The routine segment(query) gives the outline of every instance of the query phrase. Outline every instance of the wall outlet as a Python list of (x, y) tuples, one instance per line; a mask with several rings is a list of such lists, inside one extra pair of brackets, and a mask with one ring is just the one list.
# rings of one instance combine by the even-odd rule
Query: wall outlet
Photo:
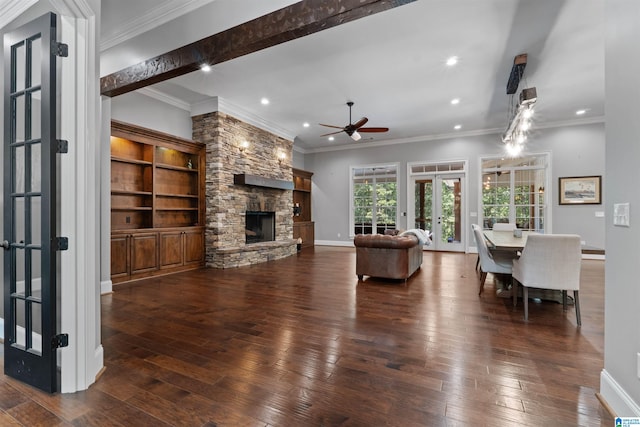
[(586, 241), (585, 240), (581, 240), (581, 244), (582, 246), (586, 245)]
[(341, 237), (341, 233), (337, 233), (337, 237), (340, 238)]
[(596, 211), (595, 213), (595, 217), (604, 217), (605, 215), (604, 211)]

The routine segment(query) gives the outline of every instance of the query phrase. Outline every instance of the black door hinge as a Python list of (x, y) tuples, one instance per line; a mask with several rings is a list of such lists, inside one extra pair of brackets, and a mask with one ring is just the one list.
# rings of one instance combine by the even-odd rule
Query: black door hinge
[(55, 56), (62, 57), (68, 57), (68, 45), (60, 42), (52, 41), (51, 46), (51, 54)]
[(59, 335), (55, 335), (52, 339), (52, 347), (53, 349), (66, 347), (68, 346), (68, 334), (57, 334)]
[(59, 251), (69, 250), (68, 249), (68, 238), (66, 237), (56, 237), (54, 240), (54, 250)]
[(68, 153), (68, 141), (66, 140), (58, 139), (57, 142), (57, 153)]

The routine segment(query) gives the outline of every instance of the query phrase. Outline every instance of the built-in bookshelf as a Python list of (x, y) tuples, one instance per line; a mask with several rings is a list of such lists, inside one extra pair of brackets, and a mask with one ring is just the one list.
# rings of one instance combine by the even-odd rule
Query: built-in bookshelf
[(112, 239), (112, 279), (114, 283), (201, 266), (204, 262), (204, 145), (156, 131), (112, 120), (111, 145), (111, 217)]
[(311, 206), (312, 172), (292, 168), (294, 186), (293, 195), (294, 214), (293, 219), (293, 235), (294, 239), (302, 238), (302, 247), (314, 246), (314, 222), (312, 221)]

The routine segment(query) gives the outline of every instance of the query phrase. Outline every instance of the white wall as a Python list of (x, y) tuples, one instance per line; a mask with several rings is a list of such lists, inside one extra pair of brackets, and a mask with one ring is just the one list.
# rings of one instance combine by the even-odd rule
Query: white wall
[(189, 111), (164, 103), (142, 94), (135, 92), (131, 92), (126, 94), (111, 98), (111, 117), (116, 120), (132, 124), (188, 139), (192, 139), (192, 127), (190, 113)]
[[(399, 212), (406, 211), (406, 162), (431, 161), (468, 160), (468, 206), (470, 212), (478, 212), (478, 193), (480, 185), (479, 157), (499, 154), (503, 151), (498, 135), (482, 135), (368, 148), (365, 143), (354, 149), (310, 154), (305, 155), (305, 168), (313, 173), (313, 218), (316, 224), (315, 233), (316, 240), (333, 242), (340, 241), (349, 242), (349, 167), (355, 165), (397, 162), (401, 165), (399, 173)], [(534, 153), (551, 152), (552, 184), (549, 201), (552, 207), (553, 222), (551, 231), (555, 233), (578, 233), (588, 245), (604, 247), (604, 218), (595, 218), (595, 212), (604, 210), (603, 205), (572, 206), (558, 206), (558, 176), (604, 175), (604, 152), (605, 148), (604, 127), (602, 123), (539, 130), (535, 131), (528, 143), (528, 151)], [(406, 217), (401, 217), (398, 227), (407, 228)], [(477, 222), (479, 218), (469, 217), (466, 223)], [(469, 232), (466, 242), (474, 242)]]
[[(607, 28), (605, 50), (606, 102), (606, 162), (607, 176), (605, 188), (606, 194), (606, 237), (607, 247), (605, 275), (605, 347), (604, 368), (601, 374), (600, 393), (613, 408), (619, 416), (640, 416), (640, 381), (638, 377), (638, 361), (640, 350), (640, 288), (638, 284), (638, 262), (640, 255), (640, 193), (637, 186), (640, 181), (640, 106), (637, 101), (640, 96), (640, 87), (634, 83), (640, 73), (640, 57), (638, 53), (638, 41), (640, 37), (640, 2), (628, 0), (608, 0), (607, 5)], [(630, 202), (630, 227), (619, 227), (612, 224), (613, 204)]]

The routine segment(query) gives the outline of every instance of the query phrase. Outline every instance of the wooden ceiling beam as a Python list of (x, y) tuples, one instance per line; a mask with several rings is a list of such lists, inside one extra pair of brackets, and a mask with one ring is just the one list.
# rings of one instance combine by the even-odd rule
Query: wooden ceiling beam
[(202, 64), (214, 65), (276, 45), (322, 31), (339, 25), (410, 3), (416, 0), (304, 0), (299, 2), (174, 50), (134, 65), (101, 78), (100, 83), (101, 94), (110, 97), (119, 95), (198, 70)]

